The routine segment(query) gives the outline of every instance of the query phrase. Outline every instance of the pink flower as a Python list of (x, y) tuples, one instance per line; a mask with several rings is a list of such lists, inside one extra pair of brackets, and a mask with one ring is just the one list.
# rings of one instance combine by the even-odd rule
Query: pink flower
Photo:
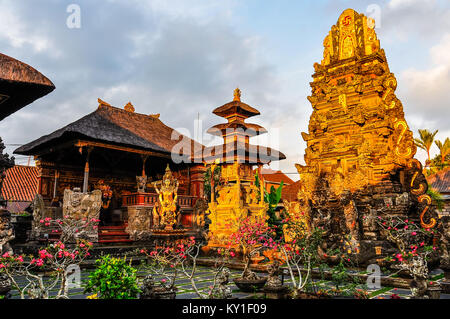
[(418, 234), (416, 232), (412, 232), (411, 235), (414, 236)]

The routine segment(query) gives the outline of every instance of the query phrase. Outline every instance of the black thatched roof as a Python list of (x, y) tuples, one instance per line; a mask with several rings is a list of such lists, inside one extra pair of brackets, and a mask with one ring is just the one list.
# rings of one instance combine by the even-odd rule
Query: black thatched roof
[(55, 88), (54, 84), (47, 78), (39, 72), (30, 66), (20, 61), (0, 53), (0, 120), (1, 120), (20, 109), (40, 98), (52, 92)]
[(175, 131), (159, 120), (158, 116), (147, 115), (136, 113), (110, 106), (104, 105), (100, 105), (97, 110), (86, 116), (48, 135), (42, 137), (15, 150), (15, 154), (30, 155), (39, 155), (41, 151), (50, 147), (69, 141), (79, 139), (95, 141), (109, 144), (125, 146), (139, 149), (169, 154), (171, 153), (175, 145), (184, 146), (184, 152), (191, 150), (190, 154), (182, 154), (189, 157), (195, 149), (203, 149), (202, 145), (178, 133), (178, 139), (172, 139), (172, 136)]

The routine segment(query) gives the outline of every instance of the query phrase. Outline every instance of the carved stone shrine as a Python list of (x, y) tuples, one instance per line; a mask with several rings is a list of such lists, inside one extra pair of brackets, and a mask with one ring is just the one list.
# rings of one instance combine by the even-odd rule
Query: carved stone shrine
[(213, 113), (227, 119), (227, 123), (217, 125), (209, 129), (208, 133), (223, 137), (224, 144), (203, 149), (202, 157), (204, 162), (209, 165), (213, 173), (219, 164), (221, 170), (219, 186), (212, 183), (211, 197), (208, 209), (210, 222), (209, 226), (208, 247), (226, 247), (230, 239), (230, 235), (238, 229), (240, 220), (250, 217), (266, 218), (267, 205), (262, 197), (258, 197), (259, 192), (263, 193), (264, 187), (262, 182), (259, 189), (255, 184), (255, 175), (253, 171), (253, 166), (257, 165), (261, 179), (260, 169), (264, 164), (285, 158), (284, 154), (270, 148), (249, 144), (250, 137), (259, 135), (268, 132), (264, 128), (256, 124), (246, 123), (245, 119), (260, 114), (259, 111), (241, 101), (241, 91), (237, 88), (234, 93), (234, 100), (214, 110)]
[(390, 72), (385, 53), (375, 32), (374, 20), (347, 8), (341, 15), (324, 40), (324, 53), (322, 62), (313, 64), (315, 71), (311, 84), (312, 94), (308, 98), (313, 108), (307, 132), (301, 134), (307, 145), (304, 158), (307, 165), (296, 165), (301, 181), (298, 203), (300, 210), (308, 215), (311, 225), (324, 227), (327, 233), (325, 249), (335, 248), (347, 244), (351, 245), (360, 262), (373, 262), (385, 255), (388, 249), (373, 220), (374, 216), (404, 216), (416, 220), (427, 228), (433, 228), (437, 221), (431, 206), (431, 199), (426, 193), (428, 187), (419, 161), (413, 158), (416, 152), (412, 134), (405, 119), (402, 102), (395, 95), (397, 84), (394, 74)]

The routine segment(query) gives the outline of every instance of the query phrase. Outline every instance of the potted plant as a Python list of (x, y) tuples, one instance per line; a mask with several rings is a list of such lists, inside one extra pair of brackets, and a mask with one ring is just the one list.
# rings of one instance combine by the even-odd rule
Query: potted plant
[(285, 221), (285, 231), (289, 233), (289, 240), (284, 242), (279, 246), (279, 250), (285, 264), (289, 272), (293, 285), (291, 297), (295, 299), (312, 298), (319, 298), (312, 292), (308, 292), (306, 288), (313, 287), (311, 270), (320, 263), (319, 248), (322, 242), (322, 235), (323, 231), (319, 228), (315, 228), (308, 232), (304, 219), (299, 216), (294, 215), (288, 217)]
[[(190, 238), (171, 245), (170, 244), (155, 248), (150, 252), (144, 249), (140, 251), (147, 256), (148, 262), (143, 266), (149, 270), (151, 274), (145, 278), (141, 296), (142, 299), (174, 299), (177, 291), (175, 284), (178, 274), (181, 273), (189, 280), (194, 291), (200, 299), (224, 299), (231, 298), (231, 290), (227, 285), (229, 280), (230, 272), (225, 266), (231, 253), (228, 249), (220, 249), (214, 254), (213, 277), (212, 285), (203, 289), (199, 288), (196, 283), (197, 261), (198, 257), (203, 246), (203, 242), (196, 242), (195, 237)], [(158, 284), (155, 284), (154, 277), (162, 278)]]
[(385, 259), (394, 263), (394, 267), (401, 271), (406, 271), (413, 279), (410, 287), (412, 294), (415, 298), (423, 298), (429, 294), (429, 284), (428, 261), (430, 257), (438, 249), (433, 244), (433, 239), (436, 235), (434, 231), (429, 229), (425, 229), (409, 219), (403, 219), (399, 217), (391, 217), (384, 219), (378, 216), (376, 222), (389, 241), (390, 241), (397, 247), (397, 252)]
[[(260, 218), (251, 216), (240, 221), (237, 231), (233, 233), (230, 237), (229, 247), (236, 247), (243, 257), (244, 269), (240, 277), (234, 279), (236, 286), (241, 290), (247, 292), (253, 292), (263, 288), (268, 278), (260, 278), (257, 274), (250, 270), (251, 259), (265, 247), (276, 248), (277, 243), (269, 235), (272, 229), (266, 225), (264, 218)], [(234, 256), (238, 256), (236, 254), (232, 253)]]

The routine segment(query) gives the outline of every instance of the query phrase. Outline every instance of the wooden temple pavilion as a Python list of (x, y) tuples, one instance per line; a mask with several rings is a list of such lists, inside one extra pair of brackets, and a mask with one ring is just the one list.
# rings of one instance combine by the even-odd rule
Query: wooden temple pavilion
[[(57, 206), (62, 200), (65, 189), (79, 188), (86, 192), (96, 189), (107, 189), (111, 191), (110, 199), (100, 213), (99, 242), (109, 242), (131, 241), (125, 232), (128, 212), (136, 207), (152, 209), (159, 197), (152, 185), (153, 181), (161, 180), (168, 164), (179, 184), (178, 193), (178, 202), (181, 212), (181, 223), (188, 230), (193, 224), (192, 212), (197, 199), (203, 197), (203, 184), (204, 164), (196, 164), (191, 161), (193, 150), (203, 149), (202, 145), (180, 134), (162, 122), (157, 115), (138, 114), (130, 102), (123, 108), (115, 107), (99, 99), (99, 106), (94, 112), (48, 135), (42, 137), (15, 150), (16, 154), (34, 156), (39, 172), (38, 176), (39, 182), (38, 191), (42, 196), (47, 205)], [(147, 177), (146, 190), (138, 192), (137, 179), (142, 176)], [(181, 163), (176, 163), (172, 160), (175, 149), (178, 156), (184, 159)]]

